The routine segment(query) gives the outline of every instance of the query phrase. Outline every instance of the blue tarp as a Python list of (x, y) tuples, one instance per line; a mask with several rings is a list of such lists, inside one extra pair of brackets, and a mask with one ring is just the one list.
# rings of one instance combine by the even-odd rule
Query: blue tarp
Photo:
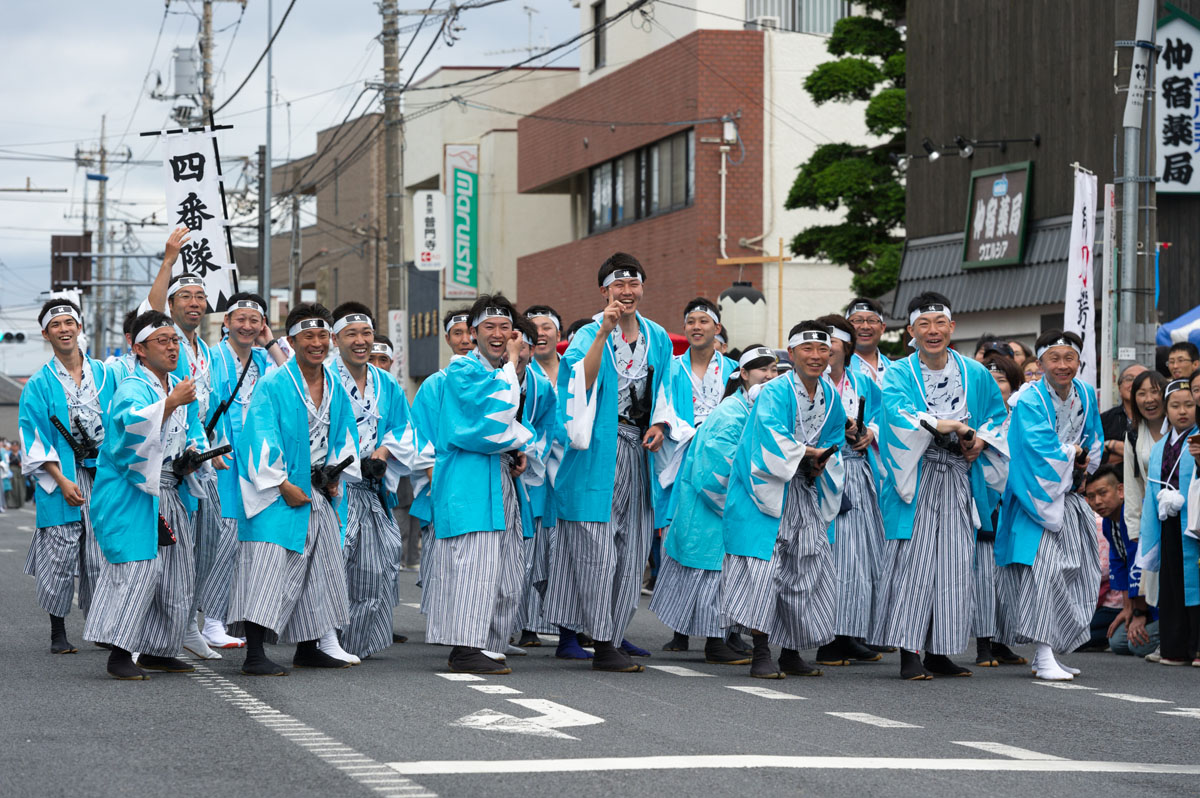
[(1181, 316), (1160, 326), (1156, 338), (1156, 344), (1162, 346), (1169, 346), (1178, 341), (1188, 340), (1200, 346), (1200, 305)]

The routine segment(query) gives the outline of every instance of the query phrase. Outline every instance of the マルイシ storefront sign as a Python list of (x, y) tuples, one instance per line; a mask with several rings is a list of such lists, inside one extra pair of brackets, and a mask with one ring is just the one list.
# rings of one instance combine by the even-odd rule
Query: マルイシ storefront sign
[(1023, 259), (1032, 175), (1032, 162), (1026, 161), (971, 172), (962, 267), (966, 268), (1020, 264)]
[(1167, 3), (1166, 7), (1170, 13), (1158, 23), (1158, 41), (1162, 47), (1155, 72), (1156, 92), (1154, 133), (1156, 146), (1156, 174), (1160, 179), (1156, 186), (1157, 193), (1200, 193), (1200, 22)]

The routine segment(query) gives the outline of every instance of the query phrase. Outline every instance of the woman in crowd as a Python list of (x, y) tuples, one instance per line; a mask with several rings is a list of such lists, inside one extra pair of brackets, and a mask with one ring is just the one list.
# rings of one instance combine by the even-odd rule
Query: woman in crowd
[(1156, 371), (1146, 371), (1137, 375), (1131, 387), (1133, 402), (1131, 408), (1131, 424), (1125, 438), (1125, 456), (1123, 467), (1123, 481), (1125, 492), (1125, 521), (1130, 540), (1139, 539), (1143, 502), (1146, 492), (1146, 483), (1152, 447), (1163, 437), (1165, 430), (1164, 420), (1166, 412), (1163, 393), (1168, 381)]

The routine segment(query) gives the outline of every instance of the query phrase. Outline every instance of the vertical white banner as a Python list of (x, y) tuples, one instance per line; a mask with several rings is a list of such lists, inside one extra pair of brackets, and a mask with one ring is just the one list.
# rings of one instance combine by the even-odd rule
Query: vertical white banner
[(391, 372), (401, 385), (402, 390), (407, 390), (408, 366), (408, 341), (407, 314), (405, 310), (391, 309), (388, 312), (388, 325), (389, 337), (392, 342), (394, 356)]
[(1096, 205), (1097, 177), (1077, 169), (1074, 181), (1074, 196), (1064, 314), (1064, 330), (1078, 333), (1084, 344), (1080, 367), (1079, 378), (1096, 387), (1096, 343), (1094, 339), (1095, 322), (1092, 285), (1094, 265), (1092, 256), (1095, 238), (1094, 219)]
[(167, 223), (171, 229), (182, 226), (192, 231), (173, 268), (173, 275), (185, 273), (199, 275), (203, 280), (211, 311), (223, 311), (230, 297), (236, 290), (236, 268), (227, 244), (225, 214), (220, 171), (213, 132), (166, 134), (164, 159), (166, 186)]
[(1103, 219), (1101, 264), (1103, 271), (1101, 291), (1100, 336), (1100, 383), (1099, 402), (1102, 410), (1117, 404), (1118, 398), (1114, 392), (1116, 362), (1113, 355), (1114, 315), (1115, 311), (1114, 294), (1116, 234), (1115, 221), (1115, 184), (1104, 184), (1103, 199)]
[(412, 258), (416, 268), (423, 271), (441, 271), (445, 264), (446, 216), (446, 196), (442, 191), (416, 191), (412, 197), (414, 229), (412, 237), (414, 250)]

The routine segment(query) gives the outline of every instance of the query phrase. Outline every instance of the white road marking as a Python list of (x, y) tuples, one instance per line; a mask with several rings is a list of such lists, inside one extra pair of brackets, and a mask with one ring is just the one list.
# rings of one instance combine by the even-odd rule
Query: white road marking
[(1000, 743), (990, 742), (962, 741), (951, 741), (957, 745), (964, 746), (1020, 760), (1062, 760), (1062, 758)]
[(16, 553), (17, 551), (16, 549), (2, 548), (0, 548), (0, 553)]
[(474, 674), (449, 672), (447, 673), (437, 673), (438, 676), (449, 681), (485, 681), (482, 677)]
[(886, 728), (924, 728), (920, 726), (884, 718), (867, 713), (855, 712), (826, 712), (825, 714), (871, 725)]
[(1131, 694), (1121, 693), (1105, 693), (1101, 692), (1096, 695), (1136, 703), (1173, 703), (1167, 700), (1145, 697)]
[(1040, 686), (1066, 690), (1078, 690), (1093, 691), (1098, 688), (1083, 685), (1079, 685), (1066, 682), (1052, 682), (1041, 680), (1035, 680), (1031, 683)]
[(1159, 710), (1157, 714), (1160, 714), (1200, 719), (1200, 708), (1192, 708), (1178, 707), (1173, 710)]
[(779, 768), (788, 769), (951, 771), (1006, 772), (1080, 772), (1137, 773), (1194, 776), (1200, 775), (1200, 764), (1177, 765), (1171, 764), (1105, 761), (1049, 760), (857, 757), (821, 756), (700, 755), (696, 756), (609, 757), (597, 758), (476, 761), (463, 760), (398, 762), (387, 764), (402, 775), (448, 775), (659, 770)]
[(747, 685), (728, 685), (727, 688), (764, 698), (786, 700), (805, 700), (803, 697), (759, 686)]
[(696, 670), (681, 666), (659, 665), (648, 665), (645, 667), (678, 676), (689, 677), (713, 677), (713, 674), (705, 673)]
[(522, 691), (503, 685), (493, 685), (489, 684), (475, 685), (473, 684), (468, 686), (482, 693), (498, 695), (512, 695), (521, 694)]
[(418, 603), (402, 602), (402, 605), (411, 608), (420, 610), (420, 604)]
[(17, 528), (18, 530), (26, 532), (32, 532), (33, 528), (28, 525), (19, 525)]
[(485, 709), (458, 719), (450, 725), (462, 727), (561, 739), (579, 739), (556, 730), (560, 728), (600, 724), (604, 722), (603, 718), (587, 714), (558, 703), (542, 699), (508, 699), (509, 702), (542, 713), (532, 718), (520, 718), (490, 709)]
[[(276, 710), (202, 664), (195, 663), (196, 670), (190, 677), (201, 684), (210, 687), (215, 686), (226, 700), (268, 729), (272, 730), (340, 770), (355, 782), (380, 794), (394, 794), (398, 790), (403, 790), (404, 794), (424, 798), (437, 798), (436, 793), (410, 780), (396, 777), (393, 769), (364, 755), (286, 714)], [(371, 777), (388, 779), (386, 784), (371, 784)], [(293, 738), (300, 733), (312, 735), (311, 739), (299, 740)]]

